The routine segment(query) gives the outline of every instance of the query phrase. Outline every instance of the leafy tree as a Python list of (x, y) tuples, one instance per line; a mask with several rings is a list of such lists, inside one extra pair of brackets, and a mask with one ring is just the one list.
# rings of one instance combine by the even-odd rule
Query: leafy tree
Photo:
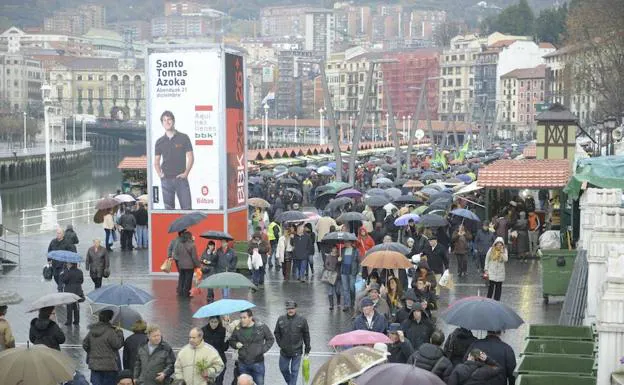
[(459, 34), (461, 29), (459, 24), (457, 22), (447, 21), (439, 25), (435, 32), (434, 36), (434, 40), (437, 47), (449, 47), (451, 39)]
[(485, 19), (481, 25), (481, 29), (487, 33), (498, 32), (515, 35), (532, 36), (534, 31), (534, 24), (535, 20), (533, 12), (526, 0), (520, 0), (518, 4), (514, 4), (502, 10), (500, 14), (491, 16)]
[(562, 7), (556, 8), (545, 9), (541, 11), (535, 23), (535, 34), (538, 40), (538, 41), (549, 42), (555, 45), (559, 45), (565, 38), (566, 34), (566, 21), (568, 13), (567, 5), (564, 4)]

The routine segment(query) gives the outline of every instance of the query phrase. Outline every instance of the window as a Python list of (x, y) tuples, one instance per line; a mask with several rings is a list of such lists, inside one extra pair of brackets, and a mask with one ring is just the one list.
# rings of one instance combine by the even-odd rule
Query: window
[(520, 84), (521, 87), (524, 87), (524, 81), (521, 81)]
[(455, 73), (456, 75), (460, 75), (461, 73), (461, 67), (456, 67), (455, 69)]
[(465, 59), (465, 55), (463, 54), (462, 54), (459, 56), (459, 60), (462, 61), (466, 60)]
[(83, 97), (83, 89), (79, 88), (77, 91), (77, 95), (79, 100), (81, 100)]
[(364, 74), (362, 73), (360, 73), (359, 77), (359, 81), (364, 81)]
[(89, 74), (87, 78), (89, 81), (92, 81), (94, 77), (93, 76), (92, 74)]
[(101, 86), (98, 90), (98, 97), (101, 101), (104, 97), (104, 88), (102, 87)]
[(7, 75), (10, 75), (10, 70), (8, 67), (6, 70)]
[(77, 79), (78, 81), (82, 81), (82, 75), (77, 75)]
[(461, 79), (457, 78), (459, 79), (456, 79), (455, 84), (455, 86), (461, 86)]
[(98, 79), (99, 81), (103, 81), (104, 80), (104, 76), (102, 75), (98, 75)]
[(88, 99), (91, 100), (93, 99), (93, 89), (88, 89)]
[(474, 78), (470, 78), (469, 81), (469, 85), (472, 86), (474, 85)]
[(452, 55), (451, 60), (452, 61), (456, 61), (457, 59), (457, 55)]

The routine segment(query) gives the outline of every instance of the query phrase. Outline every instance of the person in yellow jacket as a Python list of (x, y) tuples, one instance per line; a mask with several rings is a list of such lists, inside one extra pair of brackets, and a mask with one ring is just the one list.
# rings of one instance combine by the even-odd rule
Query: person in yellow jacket
[(175, 364), (175, 380), (184, 380), (186, 385), (205, 385), (213, 382), (224, 369), (224, 364), (217, 350), (203, 341), (203, 333), (200, 328), (194, 327), (189, 331), (189, 343), (182, 348), (178, 354)]
[(276, 270), (279, 270), (280, 265), (277, 260), (277, 256), (276, 256), (279, 238), (281, 237), (282, 233), (282, 229), (279, 223), (273, 219), (268, 226), (267, 235), (271, 248), (271, 254), (269, 257), (268, 265), (269, 263), (269, 268), (272, 268), (275, 262)]

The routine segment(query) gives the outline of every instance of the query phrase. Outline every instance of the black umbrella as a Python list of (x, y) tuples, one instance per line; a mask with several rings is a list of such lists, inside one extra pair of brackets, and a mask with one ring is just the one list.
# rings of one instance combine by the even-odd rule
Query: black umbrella
[(325, 207), (325, 209), (330, 210), (335, 210), (349, 203), (353, 203), (353, 201), (351, 198), (342, 196), (344, 197), (339, 197), (329, 201)]
[(344, 223), (355, 221), (366, 221), (367, 219), (362, 213), (356, 212), (348, 212), (341, 214), (336, 220), (337, 222)]
[(321, 241), (321, 242), (326, 243), (337, 243), (347, 241), (357, 241), (357, 238), (355, 234), (348, 232), (330, 232), (325, 235)]
[(298, 189), (292, 188), (287, 188), (286, 191), (292, 193), (300, 198), (302, 198), (302, 194)]
[(298, 185), (301, 183), (296, 180), (291, 178), (284, 178), (279, 180), (280, 184), (284, 185), (288, 184), (289, 185)]
[(222, 240), (231, 241), (235, 239), (229, 234), (225, 232), (217, 231), (208, 231), (203, 233), (199, 236), (202, 238), (214, 240)]
[(419, 169), (410, 169), (405, 172), (405, 174), (412, 175), (417, 175), (421, 173), (421, 170)]
[(404, 184), (408, 182), (408, 179), (403, 178), (399, 178), (394, 181), (394, 185), (398, 187), (402, 187)]
[(443, 208), (444, 209), (448, 207), (452, 204), (454, 198), (450, 197), (440, 197), (429, 203), (429, 207)]
[(325, 209), (325, 208), (329, 201), (335, 198), (337, 193), (332, 191), (330, 192), (326, 192), (320, 195), (319, 195), (315, 198), (314, 205), (317, 209)]
[(432, 214), (426, 214), (422, 216), (421, 216), (419, 224), (425, 227), (443, 227), (448, 225), (448, 223), (446, 219), (440, 216)]
[(334, 188), (331, 186), (324, 185), (322, 186), (318, 186), (315, 190), (315, 192), (317, 195), (318, 196), (326, 192), (335, 192)]
[(272, 171), (268, 170), (263, 170), (259, 172), (258, 175), (262, 177), (272, 177), (274, 175)]
[(361, 375), (354, 381), (355, 385), (374, 385), (391, 383), (393, 385), (445, 385), (445, 382), (441, 380), (438, 376), (429, 371), (417, 367), (413, 365), (397, 363), (386, 363), (369, 369)]
[(382, 207), (389, 203), (390, 201), (386, 196), (378, 195), (373, 195), (366, 197), (364, 201), (365, 204), (371, 207)]
[(178, 232), (188, 228), (189, 227), (199, 223), (208, 216), (206, 213), (198, 212), (191, 212), (193, 213), (186, 214), (179, 218), (173, 221), (170, 225), (168, 231), (170, 233)]
[(470, 169), (469, 167), (465, 165), (461, 165), (453, 169), (454, 172), (459, 173), (465, 173), (470, 171)]
[(293, 166), (289, 168), (288, 167), (288, 172), (299, 174), (306, 175), (310, 173), (310, 170), (307, 169), (303, 167), (297, 166)]
[(366, 256), (374, 252), (381, 251), (393, 251), (398, 252), (402, 254), (407, 255), (411, 252), (410, 248), (398, 242), (391, 242), (387, 243), (382, 243), (371, 248), (366, 252)]
[(307, 216), (302, 212), (298, 211), (285, 211), (279, 215), (277, 219), (278, 221), (283, 223), (288, 222), (296, 222), (303, 221), (307, 220)]
[(421, 203), (416, 197), (409, 195), (403, 195), (393, 200), (393, 203), (398, 204), (412, 204)]
[(460, 326), (470, 330), (487, 330), (500, 331), (517, 328), (524, 322), (520, 316), (509, 306), (499, 301), (482, 297), (467, 297), (454, 302), (441, 314), (441, 318), (449, 324)]
[(431, 194), (429, 197), (429, 202), (433, 202), (439, 199), (448, 199), (450, 198), (452, 202), (453, 196), (453, 194), (452, 193), (442, 192), (437, 192), (439, 193)]
[(386, 190), (379, 188), (372, 188), (366, 191), (366, 195), (376, 195), (387, 196), (386, 191)]

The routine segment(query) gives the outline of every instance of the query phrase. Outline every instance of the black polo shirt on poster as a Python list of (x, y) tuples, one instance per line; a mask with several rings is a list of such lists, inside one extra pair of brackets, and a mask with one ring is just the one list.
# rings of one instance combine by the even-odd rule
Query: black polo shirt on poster
[(170, 138), (165, 134), (157, 140), (155, 147), (155, 154), (156, 156), (160, 155), (162, 157), (161, 168), (165, 178), (174, 178), (178, 175), (184, 173), (186, 169), (186, 153), (193, 151), (190, 139), (186, 134), (176, 131), (174, 135)]

